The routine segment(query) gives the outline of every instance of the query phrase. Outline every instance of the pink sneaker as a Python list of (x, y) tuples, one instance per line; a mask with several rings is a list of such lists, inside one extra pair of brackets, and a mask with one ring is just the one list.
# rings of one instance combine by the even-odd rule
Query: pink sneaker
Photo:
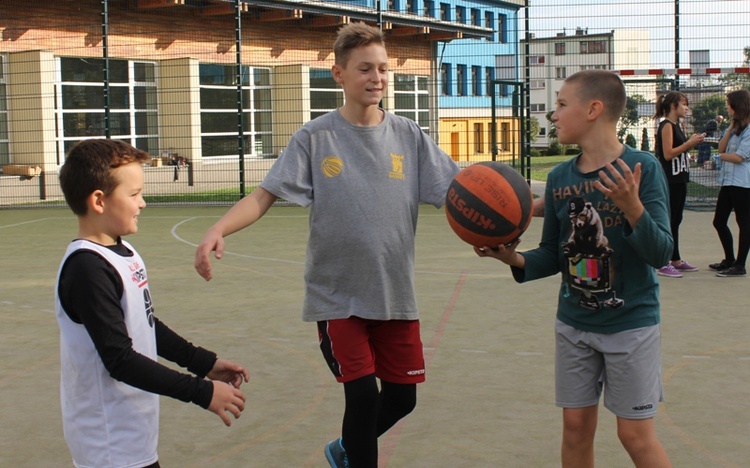
[(663, 276), (675, 278), (680, 278), (683, 276), (671, 263), (657, 270), (657, 274)]
[(682, 260), (680, 264), (676, 265), (673, 265), (675, 269), (679, 272), (692, 272), (699, 271), (698, 267), (694, 266), (683, 260)]

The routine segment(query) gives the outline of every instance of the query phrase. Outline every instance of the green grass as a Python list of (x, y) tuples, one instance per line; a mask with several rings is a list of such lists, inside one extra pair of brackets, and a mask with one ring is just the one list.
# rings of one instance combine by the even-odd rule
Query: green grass
[[(158, 204), (162, 203), (166, 204), (175, 203), (230, 203), (237, 202), (240, 198), (240, 194), (239, 187), (209, 191), (190, 194), (177, 194), (147, 195), (143, 197), (147, 204)], [(246, 187), (246, 195), (250, 193), (256, 186)]]
[(560, 163), (567, 161), (575, 155), (557, 155), (555, 156), (541, 156), (531, 157), (531, 179), (534, 180), (546, 182), (549, 171)]

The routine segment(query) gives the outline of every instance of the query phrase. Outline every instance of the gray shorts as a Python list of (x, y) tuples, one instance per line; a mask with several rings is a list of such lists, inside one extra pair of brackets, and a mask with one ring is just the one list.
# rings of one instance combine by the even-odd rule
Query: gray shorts
[(587, 332), (579, 330), (556, 320), (555, 330), (556, 340), (555, 370), (556, 392), (556, 406), (563, 408), (580, 408), (597, 405), (604, 389), (604, 406), (617, 416), (628, 419), (644, 419), (654, 417), (659, 402), (663, 401), (663, 393), (661, 369), (661, 344), (660, 325), (651, 326), (609, 334)]

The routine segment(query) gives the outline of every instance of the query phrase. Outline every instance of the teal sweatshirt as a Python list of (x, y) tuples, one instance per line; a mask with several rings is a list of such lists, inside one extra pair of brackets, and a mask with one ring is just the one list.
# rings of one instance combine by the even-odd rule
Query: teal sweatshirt
[(549, 174), (545, 194), (545, 211), (542, 238), (537, 248), (521, 253), (526, 260), (525, 269), (511, 268), (516, 282), (525, 282), (563, 272), (558, 301), (557, 319), (579, 330), (601, 333), (611, 333), (654, 325), (660, 323), (659, 284), (654, 270), (668, 263), (673, 250), (673, 239), (670, 231), (667, 184), (662, 167), (652, 154), (626, 147), (621, 157), (632, 171), (639, 161), (642, 169), (639, 193), (645, 211), (635, 227), (630, 226), (620, 209), (593, 186), (593, 182), (599, 179), (598, 170), (584, 174), (575, 166), (580, 155), (555, 167)]

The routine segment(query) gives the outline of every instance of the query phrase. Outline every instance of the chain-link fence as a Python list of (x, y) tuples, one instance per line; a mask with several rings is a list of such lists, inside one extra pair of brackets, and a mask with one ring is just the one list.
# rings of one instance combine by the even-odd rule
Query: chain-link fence
[[(620, 128), (623, 142), (654, 151), (654, 103), (660, 92), (677, 87), (689, 96), (692, 114), (683, 124), (687, 133), (702, 132), (717, 114), (726, 115), (724, 94), (738, 87), (750, 87), (748, 70), (750, 2), (728, 0), (582, 1), (522, 0), (499, 2), (460, 0), (272, 0), (58, 0), (54, 2), (1, 1), (0, 5), (0, 207), (63, 205), (56, 175), (73, 143), (90, 138), (118, 138), (150, 153), (153, 159), (145, 169), (148, 203), (233, 203), (258, 185), (295, 130), (306, 122), (343, 104), (343, 92), (330, 75), (336, 31), (344, 24), (360, 20), (381, 28), (386, 34), (390, 63), (389, 83), (382, 105), (386, 110), (413, 119), (462, 165), (495, 158), (519, 166), (550, 154), (573, 154), (577, 149), (560, 147), (548, 118), (563, 78), (581, 69), (600, 68), (618, 71), (626, 82), (630, 100)], [(694, 151), (689, 206), (712, 207), (715, 193), (714, 139)], [(525, 86), (496, 85), (509, 82)]]

